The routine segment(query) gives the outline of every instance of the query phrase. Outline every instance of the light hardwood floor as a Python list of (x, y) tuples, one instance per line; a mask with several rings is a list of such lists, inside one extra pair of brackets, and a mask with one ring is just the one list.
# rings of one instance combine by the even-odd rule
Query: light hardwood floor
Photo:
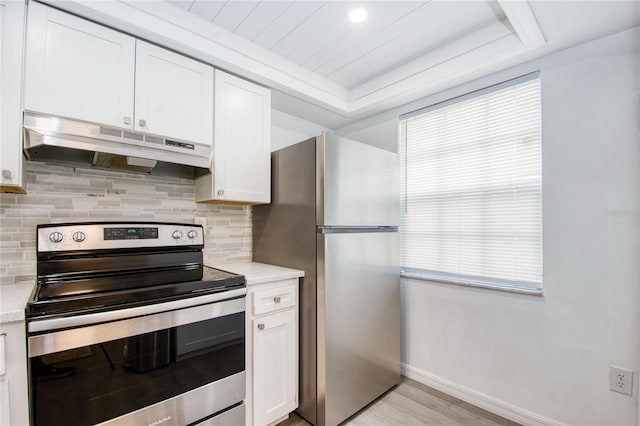
[[(344, 425), (353, 426), (388, 426), (411, 425), (454, 425), (477, 426), (515, 426), (519, 424), (503, 418), (445, 394), (407, 378), (403, 378), (401, 383), (348, 420)], [(278, 426), (306, 426), (310, 424), (295, 413), (286, 420), (278, 424)]]

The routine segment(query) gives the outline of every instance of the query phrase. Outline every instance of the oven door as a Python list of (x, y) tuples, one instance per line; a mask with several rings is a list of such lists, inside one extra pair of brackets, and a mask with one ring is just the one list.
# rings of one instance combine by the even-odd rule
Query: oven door
[[(103, 322), (95, 314), (83, 320), (91, 325), (82, 325), (83, 315), (56, 319), (67, 325), (67, 329), (30, 333), (28, 340), (32, 418), (33, 425), (86, 425), (102, 423), (117, 425), (158, 425), (162, 424), (183, 425), (204, 421), (208, 423), (217, 419), (225, 419), (225, 424), (244, 424), (245, 374), (245, 343), (244, 328), (245, 300), (244, 296), (200, 305), (202, 296), (188, 299), (194, 306)], [(29, 323), (30, 330), (49, 328), (57, 322), (53, 320)], [(104, 318), (121, 317), (120, 311), (103, 312)]]

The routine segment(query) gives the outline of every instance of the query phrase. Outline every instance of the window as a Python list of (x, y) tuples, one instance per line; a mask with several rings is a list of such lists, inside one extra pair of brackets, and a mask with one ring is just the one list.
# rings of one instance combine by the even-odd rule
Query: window
[(400, 118), (400, 151), (405, 179), (403, 184), (401, 235), (401, 252), (404, 276), (425, 279), (540, 294), (542, 290), (541, 141), (540, 75), (535, 73), (414, 112)]

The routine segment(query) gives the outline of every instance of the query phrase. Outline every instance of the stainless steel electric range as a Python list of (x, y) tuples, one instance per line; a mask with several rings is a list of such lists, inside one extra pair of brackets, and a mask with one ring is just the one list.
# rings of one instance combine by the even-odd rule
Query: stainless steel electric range
[(37, 290), (33, 301), (28, 304), (27, 312), (31, 421), (34, 425), (82, 425), (97, 424), (120, 425), (245, 425), (245, 346), (244, 323), (246, 290), (244, 277), (204, 266), (202, 251), (204, 243), (202, 226), (188, 224), (137, 222), (103, 222), (41, 225), (37, 226)]

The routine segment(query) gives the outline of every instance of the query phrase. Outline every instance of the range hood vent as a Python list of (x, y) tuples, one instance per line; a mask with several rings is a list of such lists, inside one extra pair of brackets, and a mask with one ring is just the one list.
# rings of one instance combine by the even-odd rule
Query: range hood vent
[(91, 167), (137, 173), (142, 173), (163, 176), (174, 176), (191, 179), (210, 172), (212, 153), (211, 147), (178, 140), (172, 140), (159, 136), (74, 120), (25, 112), (24, 117), (25, 136), (24, 141), (24, 152), (29, 160), (82, 167)]

